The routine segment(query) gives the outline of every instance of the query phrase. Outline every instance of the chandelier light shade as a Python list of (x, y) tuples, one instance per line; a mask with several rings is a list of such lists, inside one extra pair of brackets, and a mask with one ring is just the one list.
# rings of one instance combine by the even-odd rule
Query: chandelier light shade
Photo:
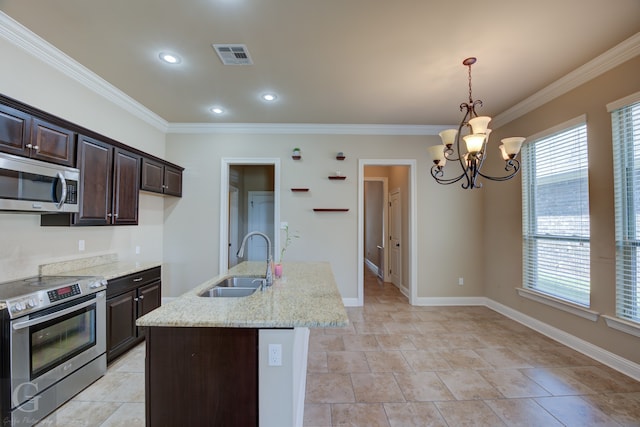
[[(483, 105), (481, 100), (473, 100), (472, 89), (471, 67), (476, 61), (476, 57), (465, 58), (463, 63), (468, 69), (469, 101), (460, 105), (460, 111), (465, 112), (458, 129), (448, 129), (439, 133), (443, 144), (427, 148), (433, 163), (430, 173), (439, 184), (451, 184), (462, 181), (461, 188), (470, 189), (482, 187), (482, 183), (478, 182), (479, 177), (494, 181), (507, 181), (516, 175), (520, 168), (520, 164), (516, 157), (525, 138), (521, 137), (512, 137), (501, 139), (502, 144), (498, 148), (505, 163), (505, 170), (507, 174), (503, 176), (490, 176), (480, 171), (485, 159), (490, 133), (489, 125), (491, 117), (477, 115), (476, 108)], [(459, 175), (446, 178), (444, 167), (448, 161), (459, 166), (461, 171)], [(464, 141), (465, 152), (461, 150), (460, 138)]]

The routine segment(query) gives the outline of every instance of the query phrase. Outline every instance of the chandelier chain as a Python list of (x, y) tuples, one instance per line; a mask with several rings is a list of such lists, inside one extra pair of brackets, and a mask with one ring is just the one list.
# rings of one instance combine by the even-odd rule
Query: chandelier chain
[(469, 64), (468, 67), (468, 76), (469, 96), (469, 104), (471, 105), (473, 104), (472, 91), (472, 85), (471, 66), (473, 64)]

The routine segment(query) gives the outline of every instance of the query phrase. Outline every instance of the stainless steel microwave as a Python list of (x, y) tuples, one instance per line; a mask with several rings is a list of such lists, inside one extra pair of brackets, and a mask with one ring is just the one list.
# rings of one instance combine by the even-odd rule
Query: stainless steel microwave
[(0, 211), (48, 212), (70, 212), (75, 213), (79, 211), (78, 196), (79, 169), (77, 169), (8, 154), (0, 153)]

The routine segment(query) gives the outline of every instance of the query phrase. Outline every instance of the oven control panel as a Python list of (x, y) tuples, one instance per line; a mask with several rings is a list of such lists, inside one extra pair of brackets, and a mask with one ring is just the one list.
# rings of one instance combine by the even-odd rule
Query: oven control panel
[(81, 291), (78, 284), (74, 284), (72, 285), (66, 286), (51, 290), (47, 291), (47, 293), (50, 302), (56, 302), (65, 299), (73, 297), (77, 295), (81, 295)]
[[(62, 281), (67, 282), (61, 285), (59, 282), (49, 288), (31, 292), (15, 298), (5, 300), (11, 318), (27, 315), (54, 305), (86, 295), (98, 292), (106, 288), (108, 281), (99, 277), (86, 277), (77, 277), (72, 281), (64, 277)], [(33, 286), (32, 283), (37, 279), (26, 279), (24, 280), (33, 280), (25, 286)]]

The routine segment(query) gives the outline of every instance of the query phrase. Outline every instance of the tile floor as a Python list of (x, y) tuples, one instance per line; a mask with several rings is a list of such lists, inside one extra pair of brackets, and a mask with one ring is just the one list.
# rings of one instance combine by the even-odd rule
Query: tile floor
[[(365, 283), (365, 307), (347, 309), (351, 324), (342, 329), (312, 329), (310, 341), (304, 427), (354, 426), (491, 426), (640, 426), (640, 383), (484, 307), (412, 307), (393, 285), (378, 282), (375, 276), (367, 272)], [(144, 345), (140, 345), (110, 365), (107, 374), (38, 425), (43, 426), (135, 427), (144, 425)]]

